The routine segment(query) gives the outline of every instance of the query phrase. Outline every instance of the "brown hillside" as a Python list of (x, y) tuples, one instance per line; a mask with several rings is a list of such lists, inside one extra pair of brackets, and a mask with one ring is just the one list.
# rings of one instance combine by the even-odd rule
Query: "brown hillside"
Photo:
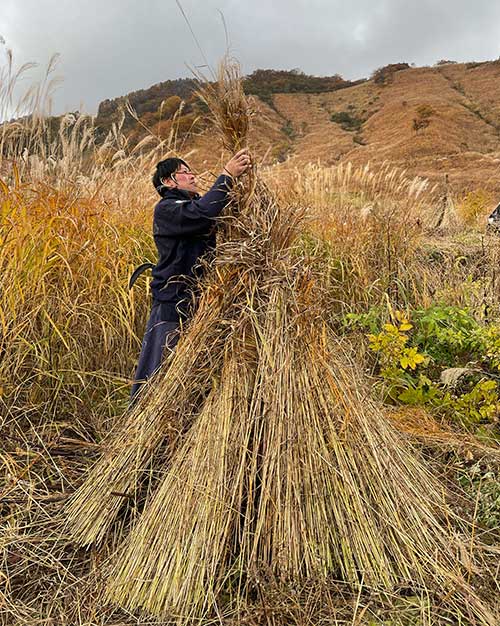
[[(337, 75), (326, 77), (308, 76), (299, 71), (258, 70), (245, 79), (246, 90), (253, 94), (254, 122), (252, 145), (262, 163), (276, 164), (279, 168), (296, 167), (319, 161), (326, 166), (350, 161), (358, 165), (369, 163), (373, 169), (382, 163), (390, 163), (412, 174), (429, 178), (457, 197), (470, 190), (483, 190), (494, 205), (500, 198), (500, 61), (458, 64), (442, 62), (433, 67), (412, 68), (405, 64), (392, 64), (375, 72), (371, 80), (350, 82)], [(128, 100), (140, 117), (140, 125), (129, 115), (124, 116), (124, 128), (133, 147), (150, 132), (165, 139), (177, 129), (177, 151), (187, 157), (199, 171), (218, 169), (221, 156), (213, 144), (213, 134), (206, 122), (205, 108), (194, 93), (196, 82), (186, 79), (161, 83), (118, 99), (102, 102), (95, 122), (102, 138), (120, 118), (120, 110)]]
[[(373, 80), (328, 93), (282, 93), (271, 96), (274, 109), (262, 102), (256, 102), (255, 139), (260, 157), (269, 162), (283, 162), (279, 167), (300, 166), (308, 162), (320, 160), (324, 165), (352, 161), (357, 164), (371, 163), (374, 168), (383, 161), (443, 184), (447, 173), (451, 192), (458, 194), (471, 190), (483, 189), (490, 193), (493, 200), (500, 195), (500, 62), (445, 64), (430, 68), (411, 68), (398, 71), (384, 84), (378, 84)], [(185, 147), (194, 150), (191, 157), (197, 166), (203, 168), (215, 166), (210, 129), (187, 141)]]

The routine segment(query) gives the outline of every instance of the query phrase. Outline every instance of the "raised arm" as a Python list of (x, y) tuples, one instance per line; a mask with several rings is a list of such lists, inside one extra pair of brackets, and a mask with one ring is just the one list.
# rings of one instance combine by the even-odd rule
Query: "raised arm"
[(153, 230), (153, 234), (173, 237), (180, 236), (193, 236), (207, 234), (214, 225), (214, 218), (220, 215), (229, 200), (229, 193), (233, 184), (233, 180), (245, 172), (252, 165), (247, 150), (243, 149), (233, 156), (224, 167), (224, 173), (219, 176), (209, 191), (201, 197), (196, 199), (179, 200), (167, 198), (159, 202), (155, 210)]

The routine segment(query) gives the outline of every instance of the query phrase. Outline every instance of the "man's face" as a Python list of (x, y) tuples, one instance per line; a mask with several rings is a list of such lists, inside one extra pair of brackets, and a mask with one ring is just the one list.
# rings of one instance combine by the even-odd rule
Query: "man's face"
[(167, 182), (167, 186), (172, 188), (176, 188), (193, 193), (197, 193), (197, 188), (196, 179), (194, 175), (187, 166), (181, 165), (177, 171), (171, 177)]

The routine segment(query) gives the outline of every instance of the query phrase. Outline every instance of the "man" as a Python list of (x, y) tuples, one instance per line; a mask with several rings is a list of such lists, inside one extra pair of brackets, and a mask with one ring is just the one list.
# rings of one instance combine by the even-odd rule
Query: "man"
[(224, 173), (219, 176), (210, 190), (201, 197), (197, 192), (196, 179), (186, 162), (178, 158), (169, 158), (158, 163), (153, 178), (153, 184), (162, 198), (154, 208), (153, 235), (158, 251), (158, 261), (152, 270), (153, 279), (151, 283), (153, 302), (151, 313), (147, 324), (131, 394), (133, 400), (144, 382), (159, 368), (165, 351), (174, 349), (179, 338), (180, 324), (190, 318), (193, 296), (192, 287), (200, 275), (199, 260), (215, 248), (215, 230), (216, 220), (228, 202), (233, 180), (248, 170), (251, 164), (248, 151), (243, 149), (233, 156), (224, 167)]

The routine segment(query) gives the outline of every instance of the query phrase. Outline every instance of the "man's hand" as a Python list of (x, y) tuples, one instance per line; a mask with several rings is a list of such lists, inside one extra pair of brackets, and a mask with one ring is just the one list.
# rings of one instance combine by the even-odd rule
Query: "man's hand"
[(238, 177), (245, 172), (251, 167), (251, 159), (248, 153), (248, 149), (244, 148), (237, 152), (227, 163), (224, 168), (224, 172), (228, 174), (234, 178)]

